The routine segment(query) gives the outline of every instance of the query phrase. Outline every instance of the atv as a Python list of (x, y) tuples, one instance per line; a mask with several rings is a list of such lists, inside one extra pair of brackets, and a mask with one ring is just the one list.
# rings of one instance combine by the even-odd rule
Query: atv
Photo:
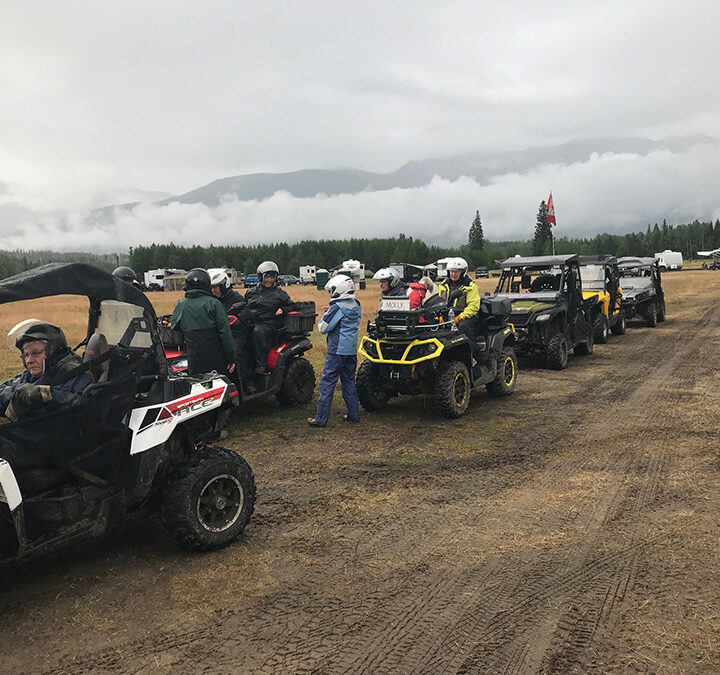
[(434, 407), (439, 414), (452, 418), (461, 417), (467, 410), (472, 390), (484, 386), (492, 396), (509, 396), (516, 387), (518, 367), (514, 350), (515, 334), (507, 319), (510, 313), (510, 303), (486, 296), (481, 299), (480, 318), (477, 336), (473, 341), (460, 331), (453, 320), (449, 318), (447, 304), (439, 302), (434, 310), (428, 306), (410, 310), (408, 297), (390, 297), (381, 299), (381, 307), (374, 322), (368, 322), (368, 335), (362, 338), (358, 353), (366, 358), (357, 371), (356, 384), (360, 402), (367, 411), (381, 410), (393, 396), (426, 394), (432, 396)]
[(598, 255), (594, 256), (580, 256), (579, 261), (582, 279), (582, 286), (583, 298), (587, 300), (596, 299), (596, 303), (589, 307), (592, 321), (594, 341), (597, 344), (606, 344), (610, 332), (614, 335), (624, 335), (626, 331), (626, 323), (625, 314), (622, 308), (622, 292), (619, 281), (620, 275), (616, 257), (609, 255)]
[[(305, 404), (313, 397), (316, 379), (312, 364), (301, 355), (313, 348), (308, 336), (313, 331), (316, 314), (314, 302), (297, 302), (284, 314), (283, 325), (277, 333), (275, 345), (269, 351), (266, 366), (266, 375), (253, 375), (248, 366), (239, 360), (230, 379), (236, 385), (240, 405), (274, 395), (280, 404), (288, 406)], [(170, 370), (177, 375), (187, 374), (188, 362), (182, 332), (170, 329), (170, 316), (166, 315), (159, 318), (159, 330)], [(229, 319), (231, 330), (248, 330), (239, 311), (231, 313)], [(247, 354), (240, 354), (239, 359), (247, 358)]]
[[(65, 294), (80, 295), (89, 298), (89, 317), (86, 337), (75, 351), (84, 346), (83, 364), (73, 370), (91, 372), (94, 382), (85, 389), (77, 405), (0, 426), (0, 564), (37, 557), (83, 540), (98, 537), (131, 515), (157, 511), (172, 537), (188, 550), (205, 551), (228, 545), (241, 534), (253, 513), (256, 489), (253, 474), (247, 462), (237, 453), (214, 445), (239, 397), (234, 385), (216, 373), (195, 377), (178, 377), (168, 371), (153, 305), (139, 290), (90, 265), (52, 263), (0, 281), (0, 303)], [(12, 456), (28, 448), (41, 458), (36, 466), (15, 471)]]
[(666, 309), (664, 292), (662, 288), (661, 273), (657, 259), (651, 258), (622, 257), (617, 261), (622, 281), (623, 292), (622, 307), (624, 313), (629, 320), (640, 315), (645, 321), (647, 326), (652, 327), (666, 320)]
[(576, 355), (588, 355), (593, 352), (594, 340), (590, 307), (596, 303), (596, 299), (584, 300), (582, 293), (581, 278), (577, 254), (534, 257), (513, 257), (501, 263), (501, 276), (496, 289), (496, 297), (508, 299), (513, 307), (509, 320), (517, 336), (516, 350), (519, 355), (528, 357), (543, 356), (549, 368), (559, 370), (567, 367), (569, 350), (573, 349)]

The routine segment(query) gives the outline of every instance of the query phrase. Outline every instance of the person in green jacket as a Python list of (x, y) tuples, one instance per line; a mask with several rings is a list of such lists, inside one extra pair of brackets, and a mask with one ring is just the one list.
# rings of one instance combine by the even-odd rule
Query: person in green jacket
[(235, 344), (232, 336), (227, 314), (222, 304), (211, 292), (211, 281), (208, 272), (201, 268), (195, 268), (186, 273), (185, 298), (179, 300), (171, 317), (171, 327), (182, 332), (186, 342), (189, 375), (198, 374), (216, 371), (221, 374), (228, 375), (234, 371), (237, 358)]
[(456, 257), (449, 260), (447, 264), (447, 277), (439, 285), (438, 294), (453, 310), (455, 314), (455, 321), (459, 329), (472, 340), (476, 335), (481, 299), (477, 285), (473, 282), (467, 274), (468, 264), (463, 258)]

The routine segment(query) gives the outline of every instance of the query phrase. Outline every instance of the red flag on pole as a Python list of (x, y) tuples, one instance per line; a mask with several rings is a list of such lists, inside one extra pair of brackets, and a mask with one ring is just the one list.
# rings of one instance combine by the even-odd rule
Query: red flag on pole
[(547, 203), (547, 221), (556, 227), (556, 221), (555, 212), (552, 195), (551, 191)]

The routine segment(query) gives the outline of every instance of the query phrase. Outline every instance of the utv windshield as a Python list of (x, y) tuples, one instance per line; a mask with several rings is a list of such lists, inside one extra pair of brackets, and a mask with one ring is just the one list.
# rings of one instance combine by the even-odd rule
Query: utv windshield
[(508, 268), (504, 269), (496, 293), (505, 294), (521, 293), (526, 294), (556, 292), (561, 291), (562, 277), (562, 268), (557, 266), (546, 268), (532, 268), (528, 267)]
[(624, 277), (622, 283), (622, 287), (626, 289), (638, 289), (647, 288), (652, 286), (652, 278), (648, 276), (643, 277), (637, 276), (631, 277)]
[(601, 265), (592, 265), (581, 266), (582, 289), (585, 291), (602, 291), (605, 287), (605, 268)]

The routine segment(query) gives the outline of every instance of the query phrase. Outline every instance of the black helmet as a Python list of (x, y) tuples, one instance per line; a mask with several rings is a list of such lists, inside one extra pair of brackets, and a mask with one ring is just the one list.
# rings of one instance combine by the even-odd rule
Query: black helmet
[(119, 266), (112, 272), (112, 276), (133, 285), (133, 282), (137, 282), (137, 276), (134, 270), (127, 266)]
[(68, 349), (66, 339), (62, 330), (56, 325), (45, 322), (38, 322), (30, 325), (26, 330), (19, 333), (16, 338), (15, 345), (22, 352), (23, 347), (28, 343), (35, 341), (42, 341), (46, 343), (46, 353), (48, 361), (52, 361), (55, 357), (64, 355)]
[(202, 268), (193, 268), (186, 274), (185, 281), (185, 290), (199, 289), (211, 292), (211, 281), (210, 276), (206, 270)]

